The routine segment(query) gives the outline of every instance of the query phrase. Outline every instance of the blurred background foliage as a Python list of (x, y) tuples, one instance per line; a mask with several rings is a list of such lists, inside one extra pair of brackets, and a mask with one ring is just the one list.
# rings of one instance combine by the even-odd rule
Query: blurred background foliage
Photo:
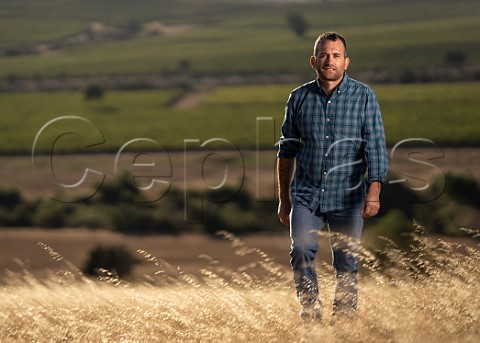
[[(30, 226), (48, 228), (75, 227), (83, 228), (104, 229), (133, 235), (156, 234), (208, 233), (214, 237), (217, 231), (224, 230), (240, 235), (263, 232), (280, 233), (286, 230), (276, 217), (277, 201), (259, 201), (248, 191), (224, 187), (217, 190), (183, 192), (171, 190), (161, 200), (149, 203), (136, 186), (132, 177), (126, 173), (117, 179), (104, 183), (95, 196), (80, 203), (40, 199), (26, 200), (22, 198), (20, 191), (10, 187), (0, 188), (0, 226), (13, 227), (26, 227)], [(377, 236), (387, 237), (400, 245), (409, 245), (409, 236), (414, 230), (414, 220), (432, 234), (464, 237), (466, 233), (458, 228), (476, 226), (478, 218), (478, 202), (480, 198), (480, 183), (473, 178), (454, 174), (441, 174), (435, 179), (433, 186), (421, 193), (412, 190), (409, 184), (403, 183), (386, 184), (382, 193), (382, 207), (378, 217), (366, 220), (365, 239), (369, 244), (382, 246), (382, 239)], [(188, 217), (185, 211), (188, 200)]]

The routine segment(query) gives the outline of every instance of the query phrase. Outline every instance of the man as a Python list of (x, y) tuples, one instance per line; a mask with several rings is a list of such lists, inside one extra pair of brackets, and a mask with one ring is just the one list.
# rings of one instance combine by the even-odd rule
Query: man
[(381, 184), (385, 182), (388, 162), (382, 118), (375, 94), (368, 86), (348, 77), (346, 71), (350, 62), (344, 37), (334, 32), (328, 32), (319, 36), (314, 45), (314, 52), (309, 61), (318, 78), (301, 86), (292, 91), (286, 105), (281, 139), (279, 145), (277, 168), (279, 191), (279, 201), (278, 214), (281, 222), (290, 226), (291, 244), (291, 263), (297, 296), (300, 303), (302, 319), (320, 320), (322, 315), (318, 298), (318, 286), (314, 260), (318, 247), (317, 241), (320, 230), (326, 225), (329, 230), (336, 280), (333, 315), (352, 317), (357, 306), (357, 263), (358, 247), (363, 227), (363, 218), (375, 216), (379, 212)]

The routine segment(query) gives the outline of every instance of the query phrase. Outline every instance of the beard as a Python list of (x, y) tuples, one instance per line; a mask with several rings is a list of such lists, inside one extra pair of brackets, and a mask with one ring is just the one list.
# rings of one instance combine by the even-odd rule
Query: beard
[(338, 69), (332, 70), (325, 70), (321, 68), (317, 68), (317, 73), (318, 77), (322, 80), (329, 81), (337, 81), (342, 79), (343, 77), (344, 71)]

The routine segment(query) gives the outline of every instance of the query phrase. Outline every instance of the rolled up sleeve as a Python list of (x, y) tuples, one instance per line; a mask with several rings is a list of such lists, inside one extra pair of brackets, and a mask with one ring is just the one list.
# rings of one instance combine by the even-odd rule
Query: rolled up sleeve
[(294, 98), (291, 93), (286, 104), (285, 109), (285, 113), (284, 120), (282, 124), (280, 141), (278, 142), (279, 148), (277, 155), (280, 158), (293, 158), (296, 156), (300, 146), (300, 137), (294, 123)]

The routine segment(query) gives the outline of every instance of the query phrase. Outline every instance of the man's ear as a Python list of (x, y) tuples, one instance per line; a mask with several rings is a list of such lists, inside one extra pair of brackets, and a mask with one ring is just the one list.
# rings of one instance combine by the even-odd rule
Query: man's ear
[(350, 59), (351, 58), (347, 57), (345, 59), (345, 70), (347, 70), (350, 63)]
[(312, 55), (310, 58), (310, 64), (312, 67), (312, 68), (316, 69), (316, 57)]

